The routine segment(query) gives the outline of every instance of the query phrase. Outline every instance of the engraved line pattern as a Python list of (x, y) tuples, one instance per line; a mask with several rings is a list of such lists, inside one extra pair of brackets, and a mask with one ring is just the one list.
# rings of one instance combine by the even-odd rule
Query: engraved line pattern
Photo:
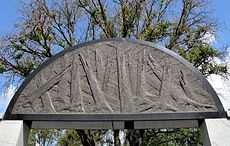
[[(53, 63), (49, 65), (43, 70), (31, 81), (20, 95), (16, 104), (13, 109), (13, 113), (101, 113), (152, 113), (175, 112), (214, 111), (218, 110), (210, 94), (202, 87), (203, 85), (195, 75), (181, 63), (175, 59), (160, 51), (154, 48), (123, 41), (125, 42), (105, 42), (98, 44), (92, 44), (86, 47), (82, 47), (59, 58)], [(34, 87), (33, 83), (40, 86)]]

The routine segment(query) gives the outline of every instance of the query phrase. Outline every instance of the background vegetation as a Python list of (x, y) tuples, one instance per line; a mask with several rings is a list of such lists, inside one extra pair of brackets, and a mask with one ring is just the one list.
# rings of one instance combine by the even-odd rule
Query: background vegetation
[[(15, 83), (19, 78), (21, 82), (35, 69), (43, 62), (59, 52), (77, 44), (88, 41), (103, 38), (132, 38), (146, 40), (166, 47), (182, 56), (189, 61), (196, 67), (206, 76), (213, 74), (219, 74), (223, 75), (227, 73), (227, 67), (223, 65), (217, 64), (212, 60), (216, 57), (221, 57), (222, 53), (219, 48), (214, 48), (208, 40), (208, 36), (215, 35), (219, 25), (217, 20), (211, 16), (209, 6), (209, 0), (29, 0), (23, 2), (23, 7), (18, 11), (21, 15), (20, 21), (15, 26), (16, 32), (3, 36), (0, 41), (0, 73), (7, 76), (5, 87)], [(58, 145), (84, 145), (84, 146), (101, 144), (105, 143), (110, 144), (120, 145), (121, 143), (118, 137), (119, 133), (124, 132), (125, 145), (200, 145), (200, 135), (198, 129), (150, 129), (148, 130), (127, 130), (121, 131), (117, 130), (113, 130), (114, 140), (110, 138), (105, 139), (108, 130), (100, 130), (96, 131), (90, 130), (32, 130), (30, 137), (30, 145), (35, 145), (36, 142), (42, 145), (50, 145), (53, 143), (58, 143)]]

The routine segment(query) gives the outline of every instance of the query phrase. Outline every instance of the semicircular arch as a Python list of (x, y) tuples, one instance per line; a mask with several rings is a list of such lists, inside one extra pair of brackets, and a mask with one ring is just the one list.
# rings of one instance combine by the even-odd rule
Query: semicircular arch
[(40, 66), (28, 77), (15, 94), (8, 107), (5, 116), (7, 118), (24, 119), (30, 115), (60, 115), (59, 118), (64, 118), (65, 114), (75, 115), (80, 119), (94, 119), (99, 115), (107, 120), (135, 120), (142, 117), (142, 120), (186, 119), (201, 119), (211, 117), (224, 117), (224, 110), (218, 96), (203, 75), (193, 66), (187, 61), (172, 51), (148, 42), (138, 40), (126, 39), (103, 39), (78, 45), (59, 53), (48, 60)]

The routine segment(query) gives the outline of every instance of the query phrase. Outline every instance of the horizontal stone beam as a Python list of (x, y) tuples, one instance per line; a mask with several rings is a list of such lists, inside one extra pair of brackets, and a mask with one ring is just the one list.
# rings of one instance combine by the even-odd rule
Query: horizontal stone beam
[(139, 129), (158, 128), (185, 128), (198, 127), (198, 121), (196, 120), (177, 120), (173, 121), (109, 121), (104, 122), (100, 121), (91, 122), (87, 121), (83, 122), (76, 122), (56, 121), (33, 121), (32, 124), (32, 128), (44, 128), (71, 129), (117, 129)]

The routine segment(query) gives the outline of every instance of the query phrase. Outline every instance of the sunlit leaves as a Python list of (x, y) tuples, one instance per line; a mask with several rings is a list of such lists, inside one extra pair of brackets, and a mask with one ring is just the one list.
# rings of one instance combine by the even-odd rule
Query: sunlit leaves
[(4, 65), (0, 62), (0, 74), (2, 74), (5, 70), (5, 69)]
[(51, 18), (55, 18), (56, 16), (57, 15), (53, 13), (49, 13), (49, 15)]
[(15, 55), (15, 59), (21, 59), (24, 54), (24, 52), (20, 52)]
[(188, 146), (192, 145), (201, 146), (200, 133), (198, 129), (194, 128), (189, 128), (191, 129), (185, 128), (181, 129), (157, 129), (145, 130), (144, 137), (144, 145), (150, 146), (154, 145), (161, 146), (169, 146), (167, 145), (174, 146), (179, 146), (184, 145)]
[(76, 130), (67, 130), (63, 131), (65, 133), (63, 134), (62, 135), (58, 137), (58, 144), (60, 144), (62, 146), (74, 146), (79, 145), (81, 144), (80, 139), (80, 138), (77, 133)]
[(213, 48), (212, 46), (204, 44), (200, 44), (199, 46), (195, 47), (193, 47), (187, 50), (182, 47), (184, 46), (175, 46), (179, 54), (189, 61), (195, 66), (199, 68), (199, 69), (204, 75), (217, 74), (223, 74), (227, 73), (227, 69), (226, 65), (217, 64), (211, 60), (215, 57), (219, 57), (223, 54), (221, 52)]
[(166, 37), (170, 35), (170, 29), (172, 25), (170, 22), (166, 21), (167, 22), (163, 22), (154, 26), (149, 27), (148, 29), (144, 31), (144, 35), (143, 33), (141, 37), (142, 38), (148, 41), (155, 42), (155, 43), (159, 41), (161, 41)]
[(26, 40), (26, 37), (24, 36), (20, 38), (19, 41), (21, 44), (24, 44)]
[(28, 146), (33, 146), (37, 144), (40, 145), (45, 146), (49, 146), (53, 144), (55, 143), (53, 142), (56, 142), (58, 137), (60, 136), (61, 132), (60, 130), (52, 129), (32, 129), (30, 132), (28, 144)]
[(24, 61), (19, 61), (17, 65), (17, 67), (20, 72), (22, 76), (27, 76), (33, 71), (35, 67), (33, 62), (29, 60), (22, 60)]

